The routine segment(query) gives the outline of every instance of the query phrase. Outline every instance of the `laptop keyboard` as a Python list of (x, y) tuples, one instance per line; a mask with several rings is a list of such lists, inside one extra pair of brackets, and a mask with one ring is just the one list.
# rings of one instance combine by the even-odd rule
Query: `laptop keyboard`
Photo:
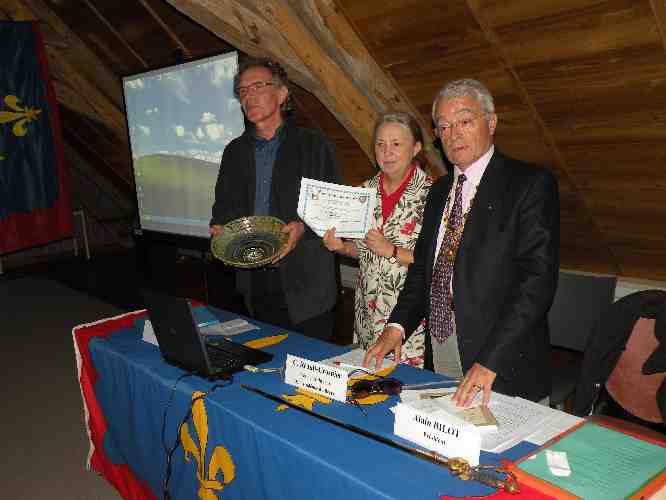
[(229, 352), (216, 345), (210, 344), (206, 344), (206, 350), (212, 366), (216, 371), (234, 371), (243, 367), (243, 361), (239, 359), (237, 353)]

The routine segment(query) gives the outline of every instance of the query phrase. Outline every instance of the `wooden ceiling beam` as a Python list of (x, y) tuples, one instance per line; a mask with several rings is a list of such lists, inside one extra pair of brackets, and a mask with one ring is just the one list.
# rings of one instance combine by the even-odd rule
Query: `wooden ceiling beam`
[(289, 72), (292, 80), (316, 96), (351, 134), (369, 158), (373, 158), (372, 129), (377, 116), (385, 110), (396, 109), (412, 113), (419, 119), (427, 137), (426, 152), (432, 164), (442, 169), (443, 163), (439, 154), (432, 147), (433, 138), (430, 125), (409, 101), (392, 78), (376, 63), (349, 21), (334, 0), (206, 0), (168, 0), (170, 4), (232, 45), (252, 55), (269, 55), (282, 63)]
[[(22, 9), (24, 17), (21, 19), (37, 19), (46, 24), (56, 33), (60, 36), (66, 49), (62, 45), (57, 47), (61, 49), (61, 54), (77, 65), (82, 74), (86, 75), (119, 110), (123, 107), (123, 100), (120, 82), (111, 69), (103, 62), (97, 56), (82, 39), (77, 36), (51, 8), (42, 0), (5, 0), (7, 4), (12, 4)], [(55, 47), (57, 43), (50, 43)], [(17, 19), (16, 15), (11, 17)]]
[(86, 151), (90, 156), (94, 158), (98, 166), (98, 170), (108, 172), (114, 179), (117, 183), (117, 186), (128, 192), (134, 191), (133, 177), (130, 172), (120, 172), (110, 163), (108, 158), (79, 134), (78, 131), (72, 128), (68, 128), (64, 134), (74, 140), (69, 142), (74, 142), (73, 147), (77, 144), (79, 148)]
[(274, 36), (285, 37), (293, 52), (321, 84), (313, 92), (329, 109), (345, 128), (349, 131), (369, 157), (374, 157), (374, 148), (372, 144), (372, 128), (379, 112), (367, 96), (355, 83), (348, 73), (342, 69), (336, 60), (324, 50), (318, 33), (311, 32), (294, 9), (283, 0), (253, 0), (254, 6), (268, 19), (272, 19), (275, 27)]
[(148, 63), (145, 60), (132, 46), (103, 14), (88, 0), (83, 0), (88, 7), (94, 14), (121, 43), (124, 46), (131, 52), (134, 56), (145, 68), (149, 67)]
[(424, 133), (424, 152), (432, 166), (437, 167), (441, 173), (446, 171), (440, 152), (433, 147), (434, 139), (431, 120), (423, 117), (389, 73), (378, 64), (340, 5), (334, 0), (287, 0), (326, 52), (363, 93), (379, 113), (391, 110), (407, 112), (416, 118)]
[(269, 35), (274, 30), (270, 22), (265, 19), (235, 0), (166, 0), (176, 9), (209, 31), (239, 50), (250, 55), (258, 57), (269, 55), (280, 62), (288, 72), (290, 80), (302, 87), (309, 89), (318, 85), (306, 67), (294, 57), (287, 43), (281, 38), (269, 39)]
[(127, 143), (127, 138), (125, 133), (126, 127), (126, 122), (124, 113), (110, 102), (108, 98), (91, 82), (81, 74), (78, 68), (67, 59), (62, 57), (62, 53), (56, 49), (46, 47), (46, 51), (49, 62), (50, 73), (53, 80), (62, 82), (76, 90), (79, 99), (83, 99), (96, 111), (97, 115), (95, 119), (106, 123), (108, 127), (115, 131), (118, 138), (123, 143)]
[(183, 54), (187, 59), (192, 59), (192, 51), (187, 47), (173, 30), (167, 24), (162, 18), (150, 5), (146, 0), (138, 0), (150, 15), (160, 26), (173, 42), (179, 47)]
[[(128, 189), (118, 189), (113, 182), (109, 181), (97, 166), (93, 165), (86, 159), (69, 143), (65, 143), (64, 148), (65, 155), (70, 161), (71, 167), (77, 171), (83, 176), (91, 180), (99, 189), (103, 193), (110, 198), (122, 213), (134, 211), (136, 207), (135, 191), (131, 185)], [(85, 196), (87, 193), (79, 193), (80, 196)], [(107, 217), (118, 214), (106, 214)], [(110, 168), (107, 163), (105, 166)]]
[(533, 100), (515, 68), (514, 64), (492, 26), (483, 13), (483, 0), (465, 0), (470, 12), (481, 29), (493, 52), (513, 82), (523, 103), (527, 108), (546, 146), (551, 153), (557, 167), (565, 177), (584, 209), (584, 214), (581, 214), (590, 225), (599, 241), (605, 242), (600, 248), (609, 252), (605, 259), (613, 265), (616, 273), (620, 273), (618, 262), (612, 251), (605, 234), (593, 216), (587, 200), (582, 195), (579, 187), (571, 174), (570, 168), (565, 160), (554, 139), (552, 134), (537, 109)]
[(666, 51), (666, 0), (650, 0), (650, 4), (654, 15), (659, 32), (661, 36), (662, 43), (665, 53)]
[[(284, 64), (287, 69), (296, 68), (296, 73), (290, 72), (290, 78), (316, 96), (352, 135), (368, 157), (372, 157), (371, 138), (371, 129), (378, 112), (350, 78), (322, 48), (316, 37), (311, 33), (291, 6), (284, 0), (247, 0), (242, 2), (235, 0), (168, 0), (173, 6), (234, 46), (253, 55), (268, 55)], [(331, 95), (331, 89), (335, 89), (335, 95)]]
[(86, 99), (82, 99), (77, 89), (73, 88), (69, 83), (60, 79), (52, 78), (52, 82), (56, 96), (59, 103), (70, 108), (78, 113), (96, 121), (100, 121), (100, 117), (95, 109)]

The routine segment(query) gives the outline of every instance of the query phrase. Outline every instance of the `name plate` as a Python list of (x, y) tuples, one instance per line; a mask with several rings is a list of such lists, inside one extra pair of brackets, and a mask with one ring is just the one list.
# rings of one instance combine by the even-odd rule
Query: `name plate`
[(481, 437), (480, 431), (474, 426), (466, 423), (459, 418), (441, 411), (434, 413), (427, 413), (400, 403), (394, 409), (394, 434), (420, 445), (430, 450), (449, 458), (459, 457), (468, 461), (473, 467), (479, 464)]
[(345, 402), (347, 397), (347, 392), (348, 374), (345, 370), (318, 362), (313, 361), (288, 354), (285, 369), (285, 383), (307, 390), (338, 401)]

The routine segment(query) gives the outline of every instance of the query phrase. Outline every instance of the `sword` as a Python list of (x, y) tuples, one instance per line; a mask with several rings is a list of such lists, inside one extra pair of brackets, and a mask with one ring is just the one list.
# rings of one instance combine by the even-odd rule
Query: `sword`
[[(424, 450), (405, 445), (396, 441), (326, 415), (321, 414), (295, 404), (281, 397), (273, 395), (262, 390), (245, 384), (239, 384), (244, 389), (257, 394), (265, 398), (297, 410), (336, 426), (384, 444), (416, 457), (447, 468), (453, 475), (463, 480), (475, 480), (494, 488), (516, 494), (520, 492), (515, 476), (510, 472), (500, 467), (490, 466), (470, 466), (466, 460), (461, 458), (452, 458), (448, 459), (432, 451)], [(505, 474), (504, 480), (494, 474)]]

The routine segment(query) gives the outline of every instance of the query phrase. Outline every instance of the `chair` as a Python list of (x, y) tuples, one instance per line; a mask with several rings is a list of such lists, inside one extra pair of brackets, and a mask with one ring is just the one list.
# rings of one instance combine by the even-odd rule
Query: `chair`
[(666, 379), (666, 290), (644, 290), (626, 296), (614, 303), (595, 328), (586, 349), (572, 407), (573, 413), (582, 416), (600, 412), (600, 405), (594, 406), (604, 389), (610, 397), (610, 403), (617, 405), (628, 415), (640, 419), (642, 423), (663, 423), (663, 416), (660, 410), (663, 403)]
[(641, 317), (635, 323), (626, 345), (607, 381), (605, 387), (609, 395), (626, 411), (632, 415), (644, 421), (655, 423), (663, 423), (664, 419), (657, 403), (657, 392), (666, 379), (666, 372), (648, 374), (644, 373), (643, 367), (648, 358), (657, 350), (659, 343), (655, 335), (655, 329), (656, 319), (650, 319)]
[(565, 402), (573, 393), (578, 379), (584, 351), (590, 333), (604, 312), (610, 307), (613, 302), (617, 280), (616, 276), (594, 276), (561, 271), (554, 300), (548, 315), (552, 360), (552, 388), (550, 398), (551, 407), (565, 408)]

